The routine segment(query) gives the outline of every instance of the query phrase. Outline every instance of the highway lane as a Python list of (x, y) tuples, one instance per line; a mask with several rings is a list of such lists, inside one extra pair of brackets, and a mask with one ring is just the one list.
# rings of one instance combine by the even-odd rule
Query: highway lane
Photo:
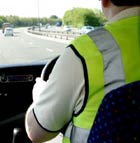
[(26, 28), (16, 28), (18, 29), (14, 29), (14, 36), (12, 37), (4, 37), (4, 36), (0, 30), (0, 64), (10, 64), (27, 63), (34, 62), (45, 61), (57, 55), (60, 55), (63, 51), (68, 42), (69, 41), (64, 41), (56, 39), (55, 40), (53, 39), (40, 36), (36, 36), (31, 34), (28, 34)]

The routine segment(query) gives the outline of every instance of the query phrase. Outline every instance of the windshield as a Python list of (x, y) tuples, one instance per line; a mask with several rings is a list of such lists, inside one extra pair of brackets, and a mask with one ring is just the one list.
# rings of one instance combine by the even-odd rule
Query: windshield
[(95, 28), (103, 25), (106, 20), (103, 14), (102, 14), (100, 2), (99, 0), (83, 0), (34, 0), (1, 0), (0, 26), (0, 65), (7, 64), (20, 64), (41, 62), (45, 62), (51, 58), (62, 54), (65, 48), (70, 41), (81, 35), (80, 31), (81, 27), (89, 25), (95, 27)]

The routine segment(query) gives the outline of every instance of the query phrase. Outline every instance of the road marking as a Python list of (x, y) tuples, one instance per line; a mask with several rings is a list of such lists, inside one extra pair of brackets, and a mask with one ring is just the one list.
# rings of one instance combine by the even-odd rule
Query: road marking
[(47, 51), (52, 52), (53, 52), (53, 50), (48, 48), (46, 48)]

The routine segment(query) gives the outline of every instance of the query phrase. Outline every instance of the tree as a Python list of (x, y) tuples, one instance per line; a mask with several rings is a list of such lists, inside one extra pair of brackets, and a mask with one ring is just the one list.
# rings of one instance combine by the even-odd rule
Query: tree
[(2, 28), (2, 24), (4, 23), (3, 19), (0, 18), (0, 28)]
[(105, 24), (104, 23), (108, 22), (107, 21), (107, 19), (103, 13), (103, 12), (100, 11), (102, 10), (94, 9), (94, 12), (99, 19), (99, 22), (101, 26)]
[(103, 21), (99, 20), (102, 18), (94, 12), (94, 10), (86, 8), (74, 8), (71, 10), (69, 10), (65, 12), (63, 19), (64, 24), (67, 25), (71, 25), (75, 27), (81, 27), (87, 25), (95, 26), (99, 26), (103, 24), (101, 22)]
[(49, 17), (51, 18), (49, 19), (57, 19), (59, 18), (55, 15), (53, 15)]

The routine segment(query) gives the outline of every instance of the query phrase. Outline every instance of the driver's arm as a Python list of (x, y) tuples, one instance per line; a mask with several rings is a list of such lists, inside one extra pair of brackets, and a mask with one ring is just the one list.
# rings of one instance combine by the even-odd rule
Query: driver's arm
[[(26, 114), (25, 123), (26, 130), (28, 137), (33, 141), (31, 142), (37, 143), (41, 143), (45, 141), (47, 141), (53, 138), (58, 135), (59, 132), (49, 132), (40, 127), (36, 120), (33, 112), (32, 105), (31, 105), (28, 110)], [(39, 134), (36, 134), (37, 133)]]

